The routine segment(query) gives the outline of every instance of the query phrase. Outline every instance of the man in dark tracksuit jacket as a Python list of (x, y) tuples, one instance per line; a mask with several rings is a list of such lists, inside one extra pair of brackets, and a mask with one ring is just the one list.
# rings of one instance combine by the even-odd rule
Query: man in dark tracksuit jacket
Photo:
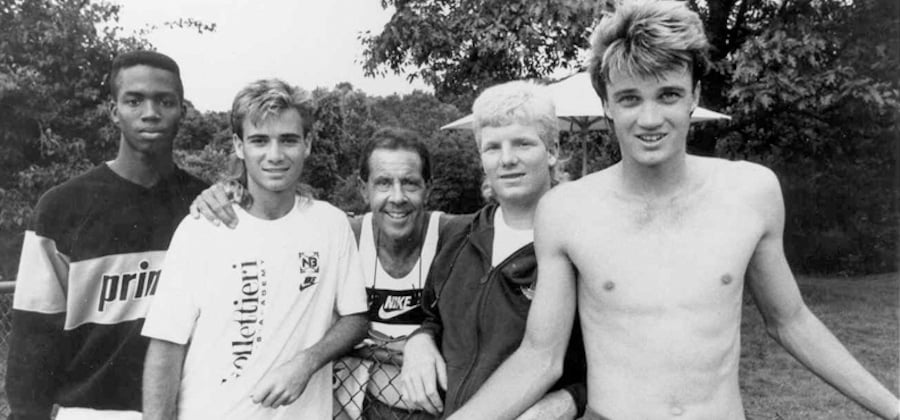
[[(533, 287), (537, 273), (533, 242), (525, 245), (492, 269), (491, 256), (494, 233), (493, 219), (498, 205), (490, 204), (473, 215), (459, 216), (448, 224), (443, 235), (423, 292), (423, 305), (427, 318), (418, 332), (431, 335), (443, 355), (447, 370), (447, 390), (444, 399), (444, 416), (449, 416), (472, 396), (504, 360), (518, 348), (524, 333)], [(573, 396), (579, 416), (584, 412), (586, 401), (586, 368), (581, 332), (576, 320), (566, 356), (563, 375), (551, 390), (564, 389)]]

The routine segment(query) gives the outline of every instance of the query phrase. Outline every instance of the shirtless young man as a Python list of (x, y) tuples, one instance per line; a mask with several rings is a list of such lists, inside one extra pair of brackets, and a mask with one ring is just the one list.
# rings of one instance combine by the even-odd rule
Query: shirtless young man
[(708, 45), (699, 16), (680, 1), (625, 1), (613, 15), (603, 18), (592, 40), (594, 57), (590, 70), (595, 89), (603, 101), (621, 150), (622, 161), (612, 167), (549, 191), (539, 205), (534, 226), (540, 274), (523, 344), (453, 419), (511, 419), (540, 397), (559, 374), (577, 300), (588, 361), (588, 419), (744, 419), (738, 380), (742, 294), (745, 279), (764, 317), (770, 335), (804, 365), (848, 397), (883, 418), (898, 418), (898, 400), (860, 365), (804, 304), (783, 252), (784, 205), (776, 175), (760, 165), (686, 155), (686, 142), (692, 110), (697, 106)]

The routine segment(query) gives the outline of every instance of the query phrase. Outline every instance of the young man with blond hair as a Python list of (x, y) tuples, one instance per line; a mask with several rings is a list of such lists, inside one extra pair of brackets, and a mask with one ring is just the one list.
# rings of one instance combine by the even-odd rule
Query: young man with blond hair
[[(530, 82), (514, 81), (491, 87), (480, 94), (473, 104), (475, 144), (478, 148), (492, 202), (473, 215), (461, 216), (452, 223), (444, 234), (423, 294), (423, 306), (426, 316), (421, 329), (409, 339), (404, 350), (404, 362), (401, 380), (404, 399), (430, 412), (447, 417), (465, 404), (521, 342), (532, 301), (538, 271), (533, 242), (533, 223), (538, 202), (553, 187), (560, 160), (557, 121), (554, 104), (547, 88)], [(584, 350), (579, 334), (565, 339), (569, 344), (560, 378), (555, 378), (532, 403), (521, 419), (573, 418), (585, 408)]]
[(898, 400), (862, 367), (805, 305), (783, 252), (784, 205), (777, 178), (771, 170), (757, 164), (693, 156), (685, 153), (690, 117), (700, 98), (700, 78), (708, 64), (706, 39), (700, 17), (682, 1), (623, 1), (615, 12), (603, 18), (595, 32), (590, 74), (620, 148), (623, 160), (609, 168), (549, 191), (538, 207), (534, 228), (540, 276), (523, 343), (455, 419), (511, 419), (540, 397), (559, 374), (566, 342), (578, 307), (588, 360), (588, 419), (741, 419), (745, 418), (738, 382), (741, 314), (745, 282), (756, 301), (772, 337), (805, 366), (854, 401), (883, 418), (897, 418)]

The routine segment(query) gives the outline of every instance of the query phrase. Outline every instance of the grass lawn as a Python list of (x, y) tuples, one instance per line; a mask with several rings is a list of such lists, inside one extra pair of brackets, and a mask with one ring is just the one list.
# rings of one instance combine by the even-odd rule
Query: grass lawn
[[(805, 301), (811, 309), (863, 365), (896, 395), (898, 391), (898, 365), (900, 361), (900, 328), (898, 324), (900, 301), (900, 273), (848, 278), (826, 278), (801, 276), (798, 280)], [(804, 368), (766, 334), (762, 319), (755, 304), (745, 303), (742, 330), (741, 385), (747, 419), (826, 419), (843, 420), (876, 418), (827, 385)]]
[[(897, 395), (898, 389), (898, 365), (900, 361), (900, 333), (898, 323), (900, 312), (900, 274), (892, 274), (847, 278), (800, 277), (798, 280), (805, 300), (812, 310), (850, 350), (864, 366)], [(760, 315), (750, 299), (745, 299), (742, 332), (741, 385), (747, 417), (752, 420), (786, 420), (790, 419), (841, 420), (870, 419), (876, 418), (857, 406), (806, 370), (766, 334)], [(8, 306), (12, 300), (5, 296), (0, 299), (0, 375), (5, 376), (6, 340), (9, 329)], [(5, 419), (8, 413), (4, 390), (0, 386), (0, 419)]]

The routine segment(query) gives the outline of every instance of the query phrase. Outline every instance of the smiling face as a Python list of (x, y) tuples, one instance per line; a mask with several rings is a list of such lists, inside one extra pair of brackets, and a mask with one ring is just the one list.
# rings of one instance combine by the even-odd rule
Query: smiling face
[(424, 208), (429, 186), (422, 175), (423, 163), (417, 152), (404, 149), (375, 149), (368, 160), (369, 170), (368, 179), (362, 187), (361, 192), (373, 215), (373, 223), (384, 235), (393, 240), (407, 238), (415, 234), (417, 225), (424, 220)]
[(247, 171), (248, 192), (254, 197), (269, 197), (273, 194), (284, 195), (293, 195), (300, 177), (304, 162), (310, 151), (310, 143), (303, 138), (302, 120), (298, 111), (294, 109), (287, 109), (260, 121), (257, 126), (251, 122), (249, 117), (244, 117), (243, 128), (244, 139), (234, 136), (233, 141), (237, 157), (243, 160)]
[(170, 153), (184, 110), (178, 88), (178, 80), (176, 75), (170, 71), (145, 65), (137, 65), (120, 70), (113, 82), (118, 87), (116, 96), (110, 110), (112, 120), (119, 128), (122, 136), (121, 147), (143, 154), (151, 154)]
[(515, 124), (498, 127), (482, 127), (479, 146), (482, 163), (487, 182), (494, 192), (494, 196), (501, 205), (535, 205), (539, 199), (551, 186), (550, 166), (554, 165), (557, 157), (550, 152), (539, 136), (537, 128), (531, 125)]
[(660, 78), (633, 76), (611, 71), (605, 104), (607, 115), (612, 121), (623, 159), (647, 166), (655, 166), (686, 155), (686, 142), (690, 124), (691, 113), (697, 105), (699, 98), (699, 84), (695, 89), (689, 69), (665, 72)]

